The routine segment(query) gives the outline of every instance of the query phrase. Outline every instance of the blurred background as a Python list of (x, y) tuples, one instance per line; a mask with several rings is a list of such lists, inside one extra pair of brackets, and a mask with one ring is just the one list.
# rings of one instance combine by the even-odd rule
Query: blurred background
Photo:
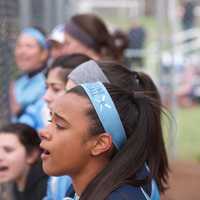
[[(21, 29), (28, 26), (38, 26), (44, 28), (48, 33), (58, 24), (67, 22), (71, 16), (78, 13), (91, 12), (96, 14), (102, 18), (108, 26), (111, 32), (128, 34), (131, 44), (131, 39), (130, 32), (135, 33), (131, 36), (137, 38), (138, 44), (130, 45), (124, 52), (125, 63), (131, 68), (146, 72), (151, 75), (159, 88), (164, 104), (172, 113), (174, 119), (168, 125), (169, 134), (165, 134), (167, 148), (173, 167), (173, 177), (171, 184), (178, 187), (174, 181), (179, 181), (180, 188), (184, 190), (184, 178), (188, 178), (191, 184), (191, 190), (198, 191), (200, 174), (200, 136), (198, 124), (200, 120), (200, 32), (200, 0), (75, 0), (0, 0), (0, 106), (0, 118), (1, 122), (5, 122), (9, 117), (10, 113), (8, 109), (8, 89), (10, 80), (18, 75), (13, 58), (13, 51), (15, 44), (16, 38)], [(168, 199), (183, 199), (181, 195), (182, 192), (177, 189), (176, 191), (170, 190), (169, 193), (174, 197), (162, 197)], [(189, 197), (194, 200), (200, 198), (198, 193), (190, 192), (197, 196)], [(195, 183), (193, 177), (197, 179)]]

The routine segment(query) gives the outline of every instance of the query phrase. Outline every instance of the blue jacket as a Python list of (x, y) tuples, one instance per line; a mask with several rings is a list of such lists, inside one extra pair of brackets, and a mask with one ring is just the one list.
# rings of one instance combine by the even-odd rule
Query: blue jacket
[(42, 98), (45, 92), (45, 86), (46, 88), (45, 81), (44, 73), (40, 72), (36, 74), (30, 77), (30, 76), (26, 74), (21, 76), (20, 78), (16, 80), (14, 90), (17, 102), (19, 103), (22, 109), (23, 109), (30, 105), (30, 104), (34, 104), (38, 99)]
[[(123, 185), (111, 193), (106, 200), (160, 200), (160, 196), (158, 188), (156, 183), (154, 179), (151, 182), (151, 184), (147, 184), (143, 186), (138, 187), (126, 184)], [(149, 169), (146, 164), (145, 166), (137, 175), (138, 178), (144, 178), (148, 175), (149, 171)]]
[(149, 196), (147, 194), (143, 189), (144, 188), (138, 187), (134, 187), (130, 185), (126, 185), (128, 184), (124, 185), (119, 188), (111, 193), (106, 200), (150, 200)]
[(20, 115), (11, 117), (13, 122), (18, 122), (25, 123), (38, 130), (44, 127), (44, 122), (42, 114), (42, 110), (44, 106), (44, 102), (42, 98), (45, 92), (45, 78), (42, 72), (40, 72), (30, 78), (28, 75), (24, 75), (19, 78), (15, 83), (15, 87), (14, 90), (17, 102), (19, 103), (21, 107), (21, 111)]
[(44, 128), (47, 123), (46, 122), (47, 120), (45, 115), (43, 111), (44, 111), (46, 104), (43, 99), (39, 99), (38, 101), (33, 104), (29, 105), (24, 111), (16, 120), (18, 122), (24, 123), (29, 125), (37, 130)]
[[(113, 191), (106, 199), (107, 200), (151, 200), (149, 196), (146, 192), (142, 187), (136, 187), (126, 184)], [(79, 199), (76, 194), (74, 197), (75, 198), (65, 198), (68, 200), (77, 200)]]
[[(145, 189), (140, 187), (134, 187), (130, 185), (124, 185), (116, 190), (112, 192), (106, 200), (135, 200), (133, 199), (140, 200), (144, 200), (142, 199), (149, 200), (160, 200), (160, 196), (158, 188), (156, 183), (153, 179), (151, 185), (150, 191), (151, 190), (150, 192), (145, 191)], [(71, 200), (76, 200), (75, 196), (74, 198), (71, 198)], [(69, 197), (69, 195), (66, 195), (66, 197)], [(71, 194), (73, 194), (72, 192)]]
[[(107, 200), (160, 200), (160, 196), (158, 188), (156, 183), (154, 179), (151, 182), (151, 184), (146, 184), (146, 185), (142, 187), (138, 187), (126, 184), (125, 184), (118, 188), (109, 195), (106, 199)], [(149, 171), (148, 167), (145, 166), (137, 175), (138, 178), (144, 178), (148, 175)], [(72, 200), (76, 200), (75, 196)], [(68, 197), (70, 196), (65, 196)]]

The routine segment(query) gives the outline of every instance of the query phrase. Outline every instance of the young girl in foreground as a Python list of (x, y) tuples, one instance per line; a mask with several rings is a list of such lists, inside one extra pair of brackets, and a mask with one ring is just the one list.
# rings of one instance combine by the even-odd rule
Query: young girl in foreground
[[(127, 68), (115, 62), (97, 61), (91, 60), (84, 63), (75, 68), (68, 76), (68, 80), (66, 85), (66, 89), (68, 90), (76, 86), (84, 83), (95, 82), (99, 81), (106, 83), (110, 83), (128, 91), (140, 91), (145, 92), (146, 95), (154, 99), (157, 104), (162, 104), (159, 92), (156, 86), (151, 77), (146, 74), (141, 72), (131, 71)], [(151, 146), (148, 146), (148, 159), (146, 163), (153, 176), (152, 183), (151, 200), (160, 200), (159, 193), (164, 193), (167, 185), (168, 179), (169, 167), (165, 145), (163, 135), (162, 124), (163, 116), (160, 112), (160, 121), (157, 125), (156, 131), (152, 133), (151, 137), (154, 141)]]
[(70, 90), (63, 96), (58, 97), (52, 107), (52, 123), (41, 134), (42, 141), (41, 146), (44, 150), (42, 155), (43, 163), (43, 169), (47, 174), (57, 176), (67, 174), (71, 176), (76, 194), (74, 199), (87, 200), (135, 200), (149, 199), (151, 191), (151, 183), (152, 175), (145, 165), (148, 158), (148, 147), (154, 144), (154, 140), (151, 136), (157, 130), (157, 126), (160, 122), (160, 114), (161, 110), (160, 105), (156, 105), (155, 102), (141, 92), (128, 92), (110, 84), (106, 84), (98, 83), (89, 83), (78, 86)]
[[(9, 192), (13, 193), (14, 200), (41, 200), (45, 196), (47, 185), (48, 176), (43, 172), (41, 164), (40, 155), (40, 149), (39, 147), (40, 139), (37, 132), (32, 128), (26, 124), (18, 123), (11, 123), (0, 128), (0, 183), (12, 183), (14, 188)], [(1, 200), (3, 199), (0, 195)]]

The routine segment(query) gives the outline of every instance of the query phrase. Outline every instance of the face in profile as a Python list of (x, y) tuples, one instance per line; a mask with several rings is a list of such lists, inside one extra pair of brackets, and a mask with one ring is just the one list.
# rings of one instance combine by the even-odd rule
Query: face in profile
[(18, 67), (18, 68), (24, 72), (31, 72), (40, 68), (42, 64), (46, 59), (47, 58), (47, 54), (46, 50), (42, 49), (36, 40), (36, 39), (26, 34), (21, 34), (18, 39), (16, 44), (15, 53), (15, 60)]
[(20, 142), (17, 136), (13, 134), (4, 133), (0, 133), (0, 183), (2, 183), (12, 181), (19, 181), (23, 179), (26, 175), (27, 173), (32, 160), (31, 156), (28, 155), (25, 148)]
[(47, 88), (44, 97), (44, 99), (47, 103), (49, 108), (51, 109), (52, 105), (52, 104), (58, 96), (63, 94), (64, 93), (65, 85), (63, 78), (61, 78), (63, 71), (60, 67), (56, 67), (56, 68), (51, 69), (48, 74), (46, 81), (46, 84)]
[(66, 33), (65, 34), (65, 41), (62, 48), (62, 52), (63, 56), (65, 54), (69, 54), (67, 55), (78, 53), (89, 56), (91, 58), (97, 60), (99, 59), (99, 55), (92, 49), (88, 47), (78, 40), (70, 35)]
[(43, 168), (45, 172), (49, 175), (62, 175), (67, 174), (72, 176), (78, 173), (84, 172), (91, 157), (90, 151), (92, 143), (91, 137), (89, 133), (90, 127), (90, 121), (87, 112), (90, 106), (89, 100), (72, 93), (68, 93), (61, 96), (57, 98), (53, 105), (51, 109), (51, 122), (46, 129), (42, 130), (40, 134), (42, 141), (40, 146), (43, 150), (42, 156), (43, 164)]

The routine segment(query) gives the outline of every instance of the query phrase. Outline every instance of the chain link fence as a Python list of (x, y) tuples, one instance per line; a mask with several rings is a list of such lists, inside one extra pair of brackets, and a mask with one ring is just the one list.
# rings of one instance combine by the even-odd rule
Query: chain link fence
[(9, 108), (9, 100), (8, 95), (9, 87), (9, 83), (12, 78), (12, 76), (14, 73), (13, 51), (13, 47), (16, 39), (16, 34), (18, 31), (18, 20), (19, 12), (18, 1), (16, 0), (0, 0), (0, 122), (1, 124), (6, 122), (9, 118), (10, 113)]
[(30, 26), (37, 26), (42, 28), (48, 32), (57, 24), (65, 22), (73, 13), (73, 6), (74, 2), (71, 0), (34, 0), (0, 0), (0, 125), (8, 121), (10, 117), (9, 102), (9, 85), (12, 80), (16, 78), (17, 69), (15, 65), (13, 53), (17, 36), (20, 30), (25, 27)]

